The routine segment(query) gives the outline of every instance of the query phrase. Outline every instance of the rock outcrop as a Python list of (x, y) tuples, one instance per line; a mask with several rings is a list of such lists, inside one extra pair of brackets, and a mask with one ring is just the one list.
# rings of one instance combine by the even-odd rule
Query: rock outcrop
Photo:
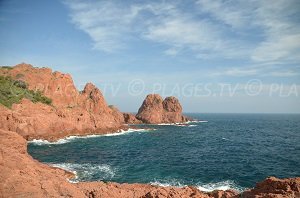
[(46, 96), (52, 99), (52, 105), (48, 105), (40, 103), (32, 103), (30, 100), (24, 99), (18, 104), (14, 104), (10, 110), (0, 104), (0, 128), (2, 129), (15, 131), (27, 139), (35, 139), (39, 138), (44, 139), (53, 140), (71, 135), (87, 135), (85, 134), (116, 132), (120, 129), (125, 129), (123, 115), (118, 109), (109, 107), (106, 102), (100, 90), (91, 83), (87, 83), (82, 92), (80, 92), (75, 88), (71, 75), (58, 72), (53, 72), (48, 68), (36, 68), (28, 64), (20, 64), (10, 69), (0, 69), (0, 75), (10, 76), (14, 79), (20, 80), (26, 82), (30, 90), (39, 90)]
[(178, 100), (174, 97), (168, 97), (163, 100), (159, 95), (155, 94), (148, 95), (141, 106), (137, 115), (126, 113), (121, 113), (116, 107), (108, 106), (100, 90), (91, 83), (87, 83), (82, 91), (78, 91), (75, 86), (71, 76), (60, 72), (53, 72), (48, 68), (36, 68), (29, 64), (22, 63), (11, 68), (0, 68), (0, 75), (5, 76), (9, 76), (13, 79), (25, 83), (29, 90), (39, 91), (44, 95), (52, 100), (52, 105), (37, 103), (32, 103), (30, 100), (24, 99), (18, 104), (13, 104), (11, 109), (6, 108), (0, 104), (0, 126), (2, 129), (16, 131), (28, 140), (38, 138), (52, 140), (71, 135), (85, 135), (87, 134), (115, 132), (127, 128), (124, 124), (135, 124), (148, 123), (152, 124), (165, 123), (180, 123), (185, 122), (189, 119), (182, 115), (182, 108)]
[(130, 113), (123, 113), (124, 121), (125, 123), (130, 124), (140, 124), (144, 123), (142, 121), (137, 119), (135, 115)]
[(163, 100), (161, 96), (157, 94), (149, 94), (143, 102), (137, 113), (136, 118), (140, 120), (145, 123), (151, 124), (168, 123), (180, 123), (188, 121), (188, 118), (182, 115), (182, 108), (180, 104), (178, 99), (174, 97), (168, 97)]
[(280, 179), (273, 177), (269, 177), (263, 181), (256, 184), (255, 188), (246, 191), (242, 193), (242, 197), (249, 198), (255, 197), (256, 198), (300, 198), (300, 177), (294, 178), (284, 179)]
[(112, 182), (107, 183), (101, 182), (83, 182), (72, 184), (67, 180), (74, 176), (73, 174), (58, 168), (54, 168), (34, 160), (27, 152), (27, 143), (25, 139), (14, 131), (7, 131), (0, 129), (0, 197), (29, 197), (33, 198), (46, 197), (72, 197), (115, 198), (165, 198), (169, 197), (178, 198), (192, 197), (197, 198), (236, 198), (240, 197), (251, 198), (265, 197), (288, 198), (297, 198), (300, 194), (300, 178), (278, 179), (273, 177), (268, 178), (264, 181), (257, 184), (255, 188), (240, 194), (233, 190), (221, 191), (215, 191), (207, 193), (201, 192), (197, 188), (188, 186), (183, 188), (173, 187), (163, 187), (146, 184), (120, 184)]
[(35, 160), (27, 154), (27, 144), (25, 139), (16, 133), (11, 131), (5, 131), (0, 129), (0, 197), (72, 197), (85, 197), (85, 194), (74, 185), (68, 182), (66, 179), (72, 177), (72, 174), (60, 169), (50, 167)]

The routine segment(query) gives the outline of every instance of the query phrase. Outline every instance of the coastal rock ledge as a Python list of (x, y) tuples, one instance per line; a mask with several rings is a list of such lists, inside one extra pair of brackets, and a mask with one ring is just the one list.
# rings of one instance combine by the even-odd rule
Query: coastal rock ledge
[(215, 191), (207, 193), (199, 191), (197, 188), (188, 186), (183, 188), (173, 187), (163, 187), (146, 184), (122, 184), (110, 182), (109, 183), (101, 182), (87, 182), (71, 183), (67, 180), (74, 176), (73, 174), (61, 169), (48, 166), (33, 159), (27, 152), (27, 142), (23, 137), (12, 131), (7, 131), (0, 129), (0, 197), (26, 197), (30, 198), (51, 197), (109, 198), (165, 198), (169, 197), (176, 198), (186, 198), (190, 197), (197, 198), (256, 198), (264, 197), (271, 198), (300, 198), (300, 177), (287, 179), (279, 179), (272, 177), (268, 178), (264, 181), (258, 183), (254, 189), (250, 189), (240, 194), (234, 190), (220, 191)]

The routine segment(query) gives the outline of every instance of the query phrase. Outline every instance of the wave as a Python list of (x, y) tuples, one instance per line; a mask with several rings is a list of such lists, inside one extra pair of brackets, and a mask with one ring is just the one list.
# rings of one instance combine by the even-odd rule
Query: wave
[[(165, 123), (157, 124), (155, 125), (166, 126), (172, 126), (187, 127), (193, 127), (198, 125), (196, 125), (189, 124), (193, 122), (186, 122), (184, 123)], [(194, 121), (193, 123), (195, 123)]]
[(183, 184), (184, 183), (176, 179), (166, 179), (164, 180), (154, 180), (154, 182), (150, 182), (151, 185), (153, 185), (165, 187), (171, 187), (169, 186), (178, 187), (183, 187), (187, 186)]
[(161, 123), (159, 124), (152, 124), (154, 125), (167, 126), (176, 126), (182, 123)]
[(245, 190), (244, 188), (237, 185), (236, 185), (234, 181), (228, 180), (227, 181), (223, 181), (214, 183), (202, 184), (197, 184), (197, 187), (200, 191), (209, 192), (216, 190), (223, 190), (223, 191), (231, 189), (235, 190), (239, 192), (241, 192)]
[(116, 136), (123, 135), (134, 132), (146, 132), (152, 130), (156, 130), (154, 129), (130, 129), (126, 130), (120, 130), (120, 131), (116, 133), (112, 133), (100, 135), (101, 136)]
[[(30, 141), (28, 141), (28, 143), (37, 145), (56, 144), (63, 144), (73, 141), (71, 140), (80, 139), (95, 138), (99, 137), (112, 136), (116, 136), (123, 135), (134, 132), (145, 132), (149, 131), (151, 129), (129, 129), (127, 130), (118, 130), (120, 131), (115, 133), (101, 134), (97, 134), (82, 136), (69, 136), (65, 138), (57, 140), (58, 141), (52, 142), (51, 142), (47, 140), (38, 139), (34, 139)], [(155, 130), (156, 129), (152, 129), (151, 130)]]
[[(213, 183), (208, 183), (206, 184), (202, 183), (198, 183), (195, 185), (200, 191), (207, 192), (211, 192), (215, 190), (227, 190), (231, 189), (241, 192), (245, 190), (246, 189), (237, 185), (232, 181), (230, 180), (226, 180), (228, 181), (224, 181)], [(172, 179), (168, 180), (155, 180), (154, 182), (150, 182), (151, 185), (153, 185), (165, 187), (178, 187), (180, 188), (188, 186), (189, 185), (183, 184), (185, 183), (175, 179)]]
[(203, 120), (194, 120), (192, 121), (187, 121), (186, 124), (193, 123), (206, 123), (209, 121)]
[(116, 169), (115, 169), (110, 166), (106, 164), (102, 165), (91, 164), (89, 163), (82, 164), (70, 163), (61, 163), (55, 164), (51, 163), (47, 165), (60, 168), (73, 173), (75, 174), (75, 178), (73, 179), (69, 179), (70, 182), (75, 183), (79, 182), (80, 181), (84, 181), (99, 180), (97, 181), (112, 179), (115, 175)]

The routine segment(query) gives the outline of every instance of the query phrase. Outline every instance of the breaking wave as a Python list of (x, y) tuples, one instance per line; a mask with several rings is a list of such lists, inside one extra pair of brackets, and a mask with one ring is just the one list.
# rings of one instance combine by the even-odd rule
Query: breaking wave
[(209, 192), (216, 190), (223, 190), (223, 191), (231, 189), (235, 190), (239, 192), (241, 192), (245, 190), (244, 188), (237, 185), (234, 181), (228, 180), (227, 181), (223, 181), (214, 183), (202, 184), (200, 183), (196, 185), (197, 187), (200, 191)]
[[(38, 139), (34, 139), (30, 141), (28, 141), (28, 143), (37, 145), (54, 144), (64, 144), (76, 139), (81, 139), (94, 138), (108, 136), (116, 136), (123, 135), (134, 132), (145, 132), (149, 131), (150, 129), (129, 129), (127, 130), (120, 130), (120, 131), (115, 133), (101, 134), (94, 135), (78, 136), (71, 136), (61, 139), (58, 140), (54, 142), (51, 142), (47, 140)], [(152, 129), (151, 130), (155, 130), (156, 129)]]
[(165, 179), (163, 180), (154, 180), (154, 182), (150, 182), (151, 185), (161, 186), (164, 187), (168, 187), (172, 186), (177, 187), (183, 187), (187, 186), (185, 185), (180, 181), (176, 179)]
[[(228, 181), (224, 181), (213, 183), (206, 183), (208, 184), (202, 183), (197, 183), (195, 186), (201, 191), (206, 192), (210, 192), (216, 190), (227, 190), (231, 189), (241, 192), (245, 190), (246, 189), (237, 185), (232, 181), (230, 180), (226, 180)], [(150, 182), (151, 185), (155, 185), (164, 187), (168, 187), (172, 186), (177, 187), (181, 187), (179, 188), (189, 186), (180, 181), (175, 179), (171, 179), (169, 180), (155, 180), (154, 182)]]
[(83, 164), (69, 163), (59, 163), (57, 164), (48, 164), (51, 166), (60, 168), (73, 173), (75, 174), (75, 178), (74, 179), (70, 179), (69, 181), (74, 183), (82, 181), (88, 181), (95, 180), (95, 178), (99, 178), (97, 180), (99, 181), (104, 180), (108, 180), (114, 177), (115, 175), (116, 169), (115, 169), (108, 165), (104, 164), (105, 165), (100, 165), (87, 163)]
[(193, 123), (206, 123), (209, 121), (203, 120), (194, 120), (192, 121), (187, 121), (186, 124)]
[[(145, 132), (150, 131), (150, 129), (129, 129), (127, 130), (120, 130), (120, 132), (115, 133), (111, 133), (102, 135), (99, 136), (116, 136), (123, 135), (134, 132)], [(156, 129), (151, 129), (151, 130), (155, 130)]]

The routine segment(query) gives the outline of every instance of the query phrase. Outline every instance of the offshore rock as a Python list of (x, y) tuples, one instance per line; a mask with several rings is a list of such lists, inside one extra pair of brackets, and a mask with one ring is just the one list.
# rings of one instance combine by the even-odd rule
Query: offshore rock
[(172, 96), (168, 97), (163, 100), (161, 96), (157, 94), (149, 94), (143, 102), (143, 103), (139, 109), (136, 118), (140, 120), (145, 123), (151, 124), (168, 123), (182, 123), (188, 121), (188, 118), (182, 115), (182, 107), (178, 99)]

